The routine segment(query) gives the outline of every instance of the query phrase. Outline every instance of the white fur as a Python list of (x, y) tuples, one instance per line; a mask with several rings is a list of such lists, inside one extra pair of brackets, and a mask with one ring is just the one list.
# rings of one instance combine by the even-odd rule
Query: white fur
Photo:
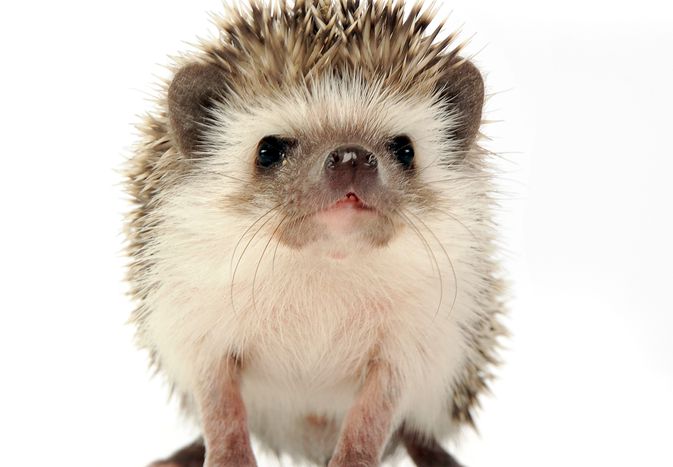
[[(431, 98), (400, 99), (354, 79), (349, 82), (322, 82), (310, 93), (298, 90), (277, 99), (244, 106), (233, 103), (218, 110), (216, 130), (211, 132), (212, 146), (217, 153), (204, 162), (209, 170), (192, 175), (162, 196), (155, 239), (145, 251), (155, 264), (144, 280), (156, 284), (144, 304), (150, 312), (141, 335), (145, 345), (157, 351), (161, 368), (180, 392), (191, 395), (198, 377), (212, 371), (223, 357), (234, 352), (244, 356), (243, 393), (252, 432), (272, 448), (317, 461), (324, 460), (335, 446), (336, 430), (320, 435), (305, 424), (304, 417), (313, 414), (333, 416), (336, 421), (335, 430), (354, 399), (364, 366), (373, 353), (391, 363), (403, 382), (398, 419), (426, 434), (444, 437), (451, 429), (449, 405), (452, 384), (470, 352), (462, 330), (476, 320), (477, 300), (485, 276), (481, 265), (491, 233), (475, 214), (489, 211), (483, 196), (488, 182), (440, 167), (437, 155), (451, 150), (451, 142), (444, 139), (442, 129), (452, 121)], [(359, 252), (337, 261), (327, 255), (328, 245), (319, 243), (298, 251), (279, 245), (269, 239), (279, 219), (273, 217), (251, 241), (256, 228), (243, 235), (254, 219), (230, 212), (222, 201), (242, 183), (226, 176), (247, 179), (257, 143), (266, 134), (285, 134), (309, 125), (375, 125), (388, 134), (408, 134), (414, 142), (418, 166), (424, 168), (418, 175), (440, 194), (440, 206), (458, 219), (438, 212), (415, 212), (425, 225), (411, 217), (427, 240), (427, 246), (411, 228), (406, 228), (386, 247), (369, 251), (346, 236), (340, 240), (345, 249)], [(235, 284), (231, 285), (233, 271), (248, 240), (249, 244), (237, 267)]]

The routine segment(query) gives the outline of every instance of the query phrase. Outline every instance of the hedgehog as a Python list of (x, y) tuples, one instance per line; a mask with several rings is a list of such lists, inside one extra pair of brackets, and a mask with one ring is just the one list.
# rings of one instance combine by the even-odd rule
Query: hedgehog
[(474, 426), (474, 411), (493, 374), (500, 337), (506, 333), (500, 321), (504, 303), (494, 215), (495, 173), (490, 152), (480, 146), (484, 92), (483, 77), (434, 8), (397, 1), (341, 0), (282, 1), (225, 6), (225, 13), (213, 19), (218, 33), (175, 59), (153, 109), (139, 126), (142, 135), (126, 168), (127, 190), (134, 204), (127, 221), (130, 291), (137, 305), (131, 317), (139, 343), (180, 400), (183, 411), (199, 429), (200, 438), (153, 467), (256, 466), (251, 437), (270, 452), (289, 457), (297, 464), (340, 466), (374, 466), (405, 451), (417, 466), (459, 466), (444, 445), (467, 427)]

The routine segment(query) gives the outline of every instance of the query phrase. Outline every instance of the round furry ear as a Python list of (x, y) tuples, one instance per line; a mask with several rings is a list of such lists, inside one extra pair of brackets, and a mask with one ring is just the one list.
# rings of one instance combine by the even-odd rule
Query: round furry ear
[(467, 150), (475, 141), (480, 127), (484, 97), (484, 84), (480, 71), (469, 61), (463, 60), (447, 68), (439, 80), (437, 86), (437, 92), (449, 111), (456, 112), (457, 124), (450, 130), (451, 138), (459, 142), (460, 148)]
[(217, 98), (221, 96), (226, 85), (225, 80), (225, 72), (218, 66), (211, 64), (194, 63), (185, 66), (177, 71), (168, 89), (168, 114), (172, 130), (178, 146), (185, 157), (193, 157), (203, 142), (203, 131), (211, 110)]

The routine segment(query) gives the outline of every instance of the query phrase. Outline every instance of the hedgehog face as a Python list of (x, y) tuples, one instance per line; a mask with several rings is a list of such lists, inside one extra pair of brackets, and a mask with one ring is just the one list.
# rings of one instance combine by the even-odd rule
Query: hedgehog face
[[(447, 194), (437, 183), (465, 164), (479, 127), (484, 87), (476, 67), (447, 48), (451, 37), (435, 44), (438, 31), (426, 36), (429, 19), (417, 8), (404, 17), (401, 4), (389, 4), (378, 12), (373, 4), (323, 2), (326, 8), (305, 11), (300, 4), (292, 9), (257, 14), (254, 4), (249, 17), (238, 13), (221, 23), (222, 38), (205, 48), (205, 55), (180, 66), (168, 90), (168, 115), (173, 139), (189, 176), (183, 179), (215, 196), (225, 217), (237, 213), (241, 219), (257, 219), (274, 239), (288, 247), (324, 246), (338, 257), (344, 252), (385, 247), (407, 226), (413, 213), (437, 204), (437, 198)], [(317, 20), (315, 29), (305, 26)], [(383, 14), (387, 21), (376, 19)]]
[(227, 167), (228, 171), (249, 181), (227, 194), (229, 205), (238, 210), (276, 209), (279, 220), (276, 235), (284, 245), (298, 247), (317, 242), (333, 247), (338, 243), (378, 247), (386, 245), (404, 227), (404, 211), (411, 206), (420, 207), (433, 201), (433, 191), (422, 182), (440, 176), (433, 164), (449, 145), (444, 134), (448, 118), (432, 95), (422, 98), (387, 94), (380, 84), (369, 85), (359, 78), (330, 78), (309, 87), (296, 89), (259, 99), (254, 105), (236, 106), (226, 102), (218, 105), (213, 111), (206, 136), (208, 152), (197, 164)]

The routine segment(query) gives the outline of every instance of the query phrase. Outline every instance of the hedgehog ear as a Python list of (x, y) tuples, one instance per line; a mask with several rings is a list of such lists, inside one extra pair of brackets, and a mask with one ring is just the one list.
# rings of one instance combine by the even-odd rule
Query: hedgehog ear
[(168, 89), (168, 114), (170, 123), (179, 148), (185, 157), (193, 157), (203, 143), (203, 133), (211, 112), (218, 98), (222, 95), (226, 85), (224, 69), (212, 64), (193, 63), (185, 66), (177, 71)]
[(456, 124), (451, 130), (451, 137), (458, 141), (462, 150), (468, 150), (476, 139), (480, 127), (484, 97), (484, 84), (481, 74), (477, 68), (469, 60), (460, 60), (462, 61), (449, 67), (440, 78), (437, 85), (437, 91), (441, 99), (450, 111), (455, 111), (458, 119)]

